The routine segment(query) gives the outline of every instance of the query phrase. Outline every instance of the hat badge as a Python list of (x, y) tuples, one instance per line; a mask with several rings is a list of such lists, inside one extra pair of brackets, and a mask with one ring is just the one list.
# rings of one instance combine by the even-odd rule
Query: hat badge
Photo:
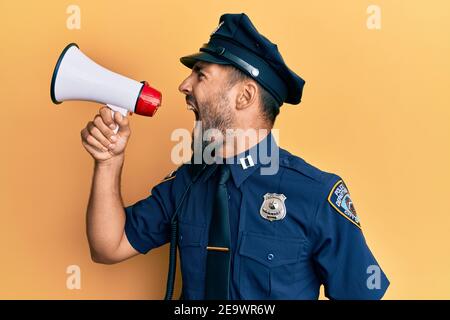
[(271, 221), (284, 219), (286, 215), (286, 211), (285, 200), (288, 198), (284, 194), (266, 193), (264, 196), (264, 200), (261, 206), (260, 211), (260, 215), (265, 219)]

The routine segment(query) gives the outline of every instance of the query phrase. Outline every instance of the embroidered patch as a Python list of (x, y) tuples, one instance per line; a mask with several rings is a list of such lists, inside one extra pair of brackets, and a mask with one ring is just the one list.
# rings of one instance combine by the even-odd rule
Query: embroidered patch
[(356, 213), (356, 211), (352, 201), (348, 190), (344, 182), (340, 179), (333, 187), (328, 197), (328, 201), (339, 213), (349, 220), (354, 224), (360, 228), (361, 228), (360, 220)]

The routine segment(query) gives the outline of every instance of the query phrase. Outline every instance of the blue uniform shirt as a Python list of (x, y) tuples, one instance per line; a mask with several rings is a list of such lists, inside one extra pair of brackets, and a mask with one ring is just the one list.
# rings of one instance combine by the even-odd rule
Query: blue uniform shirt
[[(318, 299), (320, 285), (324, 285), (326, 296), (331, 299), (380, 299), (388, 288), (389, 282), (368, 247), (346, 185), (339, 176), (321, 171), (276, 145), (274, 137), (270, 134), (253, 148), (235, 157), (235, 164), (230, 164), (231, 176), (227, 183), (229, 203), (231, 241), (231, 258), (230, 293), (232, 299)], [(217, 165), (209, 165), (193, 185), (179, 215), (179, 234), (178, 239), (183, 286), (184, 299), (204, 299), (205, 287), (206, 250), (215, 189), (217, 185)], [(170, 220), (181, 197), (191, 180), (191, 165), (186, 164), (153, 188), (149, 197), (125, 208), (126, 214), (125, 232), (131, 245), (139, 252), (145, 254), (150, 250), (169, 242)], [(262, 158), (257, 150), (268, 150), (270, 156), (275, 149), (279, 157), (270, 157), (272, 163), (268, 164), (266, 157)], [(274, 163), (278, 169), (275, 174), (263, 174), (262, 169), (272, 167)], [(278, 219), (268, 219), (267, 209), (279, 214)], [(275, 197), (277, 204), (268, 206)]]

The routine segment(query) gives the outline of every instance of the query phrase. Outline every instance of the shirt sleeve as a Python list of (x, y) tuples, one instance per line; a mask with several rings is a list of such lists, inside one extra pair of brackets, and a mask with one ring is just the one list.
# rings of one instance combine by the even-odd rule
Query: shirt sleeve
[(361, 229), (361, 225), (346, 185), (338, 176), (332, 181), (327, 189), (326, 198), (322, 201), (317, 212), (314, 231), (315, 239), (313, 258), (318, 273), (325, 288), (325, 295), (330, 299), (344, 299), (348, 300), (365, 299), (381, 299), (389, 285), (389, 281), (368, 247)]
[(158, 247), (168, 242), (170, 237), (170, 221), (174, 210), (175, 196), (174, 194), (176, 174), (171, 174), (165, 178), (158, 184), (153, 187), (149, 196), (125, 208), (126, 217), (125, 230), (126, 235), (131, 245), (139, 252), (143, 254), (154, 248)]

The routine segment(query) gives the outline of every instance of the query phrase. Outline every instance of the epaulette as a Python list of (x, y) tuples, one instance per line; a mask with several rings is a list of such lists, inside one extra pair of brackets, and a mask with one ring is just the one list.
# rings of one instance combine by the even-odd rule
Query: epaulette
[(321, 170), (308, 163), (300, 157), (293, 155), (285, 150), (281, 153), (280, 149), (280, 166), (286, 167), (312, 179), (322, 184), (326, 183), (330, 180), (331, 176), (335, 176), (334, 174), (328, 173)]

